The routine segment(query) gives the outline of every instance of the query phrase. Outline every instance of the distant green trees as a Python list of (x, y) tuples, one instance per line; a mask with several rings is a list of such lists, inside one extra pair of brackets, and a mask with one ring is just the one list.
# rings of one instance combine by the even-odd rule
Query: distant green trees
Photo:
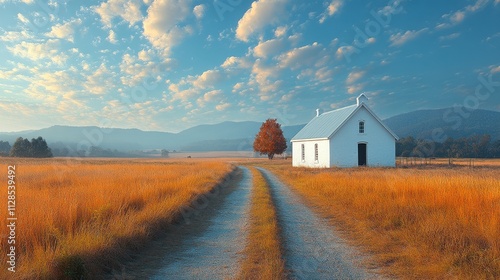
[(45, 140), (41, 137), (31, 139), (31, 143), (28, 139), (24, 139), (20, 136), (15, 142), (10, 150), (10, 156), (15, 157), (29, 157), (42, 158), (53, 157), (53, 155)]
[(169, 151), (165, 149), (162, 149), (161, 152), (161, 157), (169, 157)]
[(416, 157), (427, 158), (431, 157), (454, 158), (500, 158), (500, 140), (492, 141), (490, 135), (476, 135), (465, 138), (465, 137), (457, 139), (449, 138), (442, 143), (408, 137), (400, 139), (396, 144), (396, 155), (404, 157)]
[(11, 148), (9, 142), (5, 141), (0, 141), (0, 156), (8, 156), (10, 152)]

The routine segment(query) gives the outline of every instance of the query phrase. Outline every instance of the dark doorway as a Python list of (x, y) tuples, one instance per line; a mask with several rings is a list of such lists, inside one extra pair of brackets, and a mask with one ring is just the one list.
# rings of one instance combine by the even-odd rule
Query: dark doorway
[(366, 166), (367, 164), (367, 144), (363, 143), (359, 143), (358, 146), (358, 166)]

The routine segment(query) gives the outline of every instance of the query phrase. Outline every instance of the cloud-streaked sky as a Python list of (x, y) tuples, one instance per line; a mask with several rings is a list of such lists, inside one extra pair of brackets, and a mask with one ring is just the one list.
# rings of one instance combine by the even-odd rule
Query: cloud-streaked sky
[(315, 109), (330, 110), (352, 104), (360, 93), (366, 92), (374, 110), (383, 118), (417, 109), (450, 107), (458, 104), (500, 111), (500, 0), (415, 1), (405, 0), (370, 1), (350, 0), (301, 1), (283, 0), (260, 0), (254, 1), (232, 0), (118, 0), (96, 1), (0, 0), (0, 132), (42, 128), (54, 125), (90, 125), (176, 132), (198, 124), (248, 120), (263, 121), (272, 116), (285, 125), (307, 123), (315, 114)]

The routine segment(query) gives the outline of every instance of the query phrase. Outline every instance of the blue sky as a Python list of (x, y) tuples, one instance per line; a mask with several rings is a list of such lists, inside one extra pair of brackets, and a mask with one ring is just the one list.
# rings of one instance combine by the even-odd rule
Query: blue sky
[(383, 118), (418, 109), (441, 108), (464, 104), (471, 107), (500, 111), (500, 0), (417, 1), (403, 0), (371, 1), (340, 0), (314, 1), (264, 0), (253, 1), (233, 0), (202, 1), (190, 0), (118, 0), (94, 1), (0, 0), (0, 131), (14, 131), (47, 127), (54, 125), (90, 125), (176, 132), (195, 125), (228, 121), (263, 121), (271, 116), (286, 125), (307, 123), (314, 115), (316, 107), (325, 111), (353, 104), (360, 93), (364, 92), (369, 96), (372, 108)]

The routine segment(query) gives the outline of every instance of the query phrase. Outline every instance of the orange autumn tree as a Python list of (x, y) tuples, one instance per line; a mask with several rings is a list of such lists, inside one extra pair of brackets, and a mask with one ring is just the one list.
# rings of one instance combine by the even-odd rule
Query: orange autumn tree
[(258, 134), (257, 134), (253, 144), (254, 151), (260, 153), (261, 155), (266, 154), (269, 159), (273, 159), (275, 154), (281, 154), (285, 151), (287, 147), (286, 140), (283, 135), (283, 131), (282, 131), (281, 126), (277, 121), (277, 119), (267, 119), (262, 125)]

